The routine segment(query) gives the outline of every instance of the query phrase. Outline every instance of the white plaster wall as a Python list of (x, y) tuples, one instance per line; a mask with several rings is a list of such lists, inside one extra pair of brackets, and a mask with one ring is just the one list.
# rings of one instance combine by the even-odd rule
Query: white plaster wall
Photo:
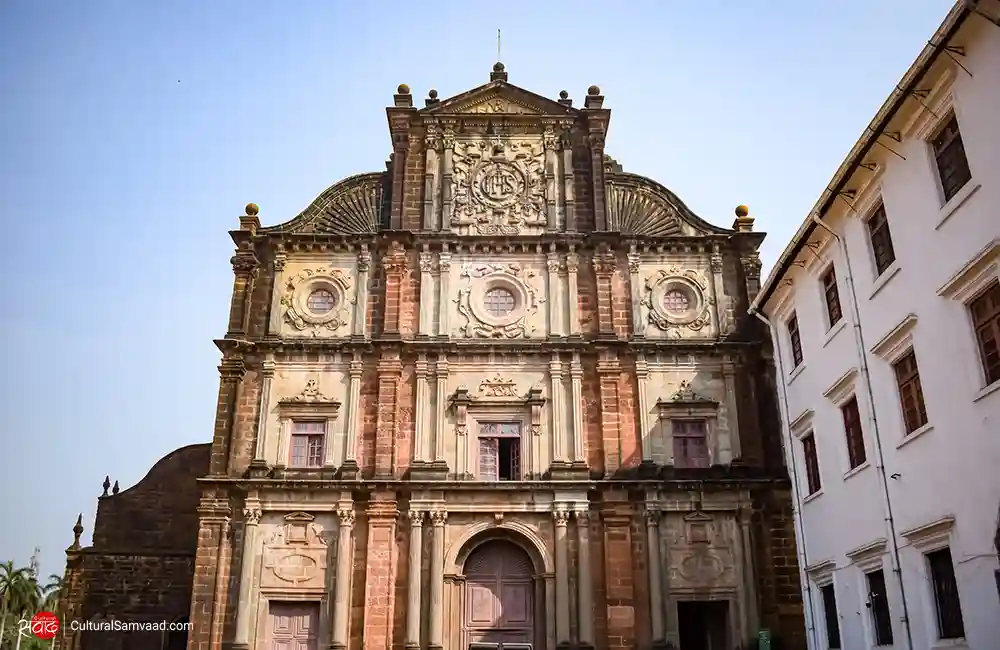
[[(877, 283), (865, 222), (855, 216), (843, 215), (826, 220), (844, 236), (854, 276), (864, 346), (868, 350), (912, 313), (917, 319), (911, 334), (930, 424), (920, 435), (905, 438), (898, 394), (890, 362), (868, 352), (873, 399), (869, 401), (858, 374), (857, 384), (870, 466), (845, 479), (846, 449), (840, 413), (822, 394), (850, 368), (861, 368), (851, 322), (828, 340), (818, 274), (823, 264), (811, 261), (809, 250), (798, 257), (810, 263), (787, 274), (794, 286), (778, 292), (765, 309), (774, 322), (787, 390), (787, 417), (792, 421), (811, 408), (823, 489), (802, 505), (802, 525), (809, 565), (833, 559), (843, 648), (869, 648), (872, 643), (862, 573), (844, 553), (890, 534), (885, 518), (885, 499), (878, 471), (872, 412), (878, 420), (887, 479), (914, 642), (917, 649), (936, 647), (937, 637), (924, 559), (899, 533), (952, 515), (955, 521), (949, 540), (955, 564), (968, 643), (949, 647), (994, 648), (1000, 635), (994, 572), (998, 565), (993, 543), (1000, 493), (1000, 391), (985, 390), (978, 352), (966, 308), (960, 301), (938, 295), (938, 290), (1000, 233), (996, 209), (1000, 194), (1000, 28), (973, 17), (957, 41), (968, 49), (962, 62), (974, 76), (957, 69), (932, 92), (927, 105), (943, 119), (953, 103), (974, 178), (947, 206), (943, 204), (928, 138), (938, 122), (925, 110), (903, 130), (903, 143), (886, 142), (907, 159), (881, 153), (882, 169), (854, 203), (864, 216), (882, 194), (898, 263)], [(892, 572), (891, 543), (884, 558), (896, 648), (906, 648), (899, 584)], [(805, 365), (792, 374), (789, 343), (783, 321), (793, 308), (797, 312)], [(819, 252), (823, 259), (835, 259), (845, 320), (853, 321), (846, 265), (835, 244)], [(801, 444), (790, 433), (785, 422), (784, 438), (797, 460), (799, 496), (807, 492)], [(826, 648), (819, 594), (813, 591), (820, 648)]]

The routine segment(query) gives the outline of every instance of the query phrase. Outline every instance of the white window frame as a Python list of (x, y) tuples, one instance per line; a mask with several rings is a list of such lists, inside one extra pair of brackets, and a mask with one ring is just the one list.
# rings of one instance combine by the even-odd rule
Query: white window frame
[[(955, 564), (954, 516), (947, 515), (939, 519), (901, 532), (900, 534), (910, 545), (913, 551), (919, 554), (918, 569), (922, 587), (919, 600), (924, 611), (924, 617), (915, 617), (914, 620), (924, 619), (927, 638), (934, 640), (936, 644), (942, 643), (962, 646), (963, 639), (940, 639), (937, 623), (937, 603), (927, 554), (947, 547), (951, 551), (953, 564)], [(968, 624), (965, 610), (968, 600), (962, 592), (962, 585), (958, 580), (957, 566), (955, 566), (956, 582), (959, 593), (959, 600), (963, 621)]]
[[(854, 476), (870, 466), (872, 456), (867, 434), (867, 404), (857, 391), (857, 383), (859, 375), (857, 368), (852, 367), (829, 387), (822, 395), (836, 407), (837, 426), (840, 433), (841, 467), (844, 480)], [(842, 408), (852, 397), (857, 399), (859, 416), (862, 432), (862, 439), (865, 451), (865, 461), (851, 469), (846, 430), (844, 426)]]

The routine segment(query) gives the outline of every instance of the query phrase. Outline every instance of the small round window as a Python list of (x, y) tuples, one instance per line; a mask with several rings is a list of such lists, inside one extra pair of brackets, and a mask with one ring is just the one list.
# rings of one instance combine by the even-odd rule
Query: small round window
[(663, 303), (667, 312), (675, 314), (681, 314), (690, 310), (691, 306), (691, 301), (689, 295), (681, 289), (674, 288), (667, 291), (664, 296)]
[(326, 289), (319, 289), (312, 292), (308, 297), (307, 302), (307, 306), (310, 311), (317, 314), (326, 314), (333, 310), (336, 304), (336, 296), (330, 291)]
[(499, 318), (506, 317), (515, 309), (516, 303), (515, 297), (513, 293), (507, 289), (502, 287), (494, 287), (487, 292), (484, 299), (484, 305), (487, 311), (491, 316)]

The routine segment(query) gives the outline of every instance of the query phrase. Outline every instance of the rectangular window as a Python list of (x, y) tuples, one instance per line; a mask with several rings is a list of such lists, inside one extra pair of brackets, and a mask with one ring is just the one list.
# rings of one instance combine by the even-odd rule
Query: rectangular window
[(673, 438), (674, 466), (680, 468), (709, 468), (709, 457), (707, 439), (707, 426), (705, 420), (672, 420), (671, 425)]
[(866, 451), (857, 398), (852, 396), (841, 408), (846, 438), (850, 468), (853, 469), (863, 464), (866, 460)]
[(866, 574), (866, 578), (868, 589), (868, 607), (871, 617), (876, 646), (893, 645), (893, 639), (892, 626), (884, 574), (882, 568)]
[(787, 326), (791, 348), (793, 368), (797, 367), (803, 362), (803, 356), (800, 333), (797, 321), (797, 315), (793, 314), (787, 321)]
[(814, 434), (810, 432), (801, 438), (801, 442), (804, 455), (807, 480), (808, 493), (813, 494), (819, 491), (821, 487), (821, 483), (816, 445)]
[(919, 373), (914, 352), (911, 350), (893, 365), (902, 408), (906, 433), (912, 432), (926, 424), (928, 420), (924, 400)]
[(517, 480), (521, 478), (520, 468), (521, 464), (521, 424), (514, 422), (488, 422), (480, 423), (479, 434), (479, 443), (478, 474), (480, 479), (495, 481)]
[(958, 193), (971, 179), (971, 172), (956, 116), (952, 115), (931, 142), (944, 197), (946, 202)]
[(987, 385), (1000, 380), (1000, 283), (994, 281), (984, 293), (970, 303), (969, 308), (973, 319), (976, 337)]
[(830, 328), (836, 325), (842, 318), (841, 302), (840, 301), (835, 269), (832, 265), (827, 272), (822, 278), (824, 296)]
[(318, 421), (294, 421), (291, 438), (291, 450), (289, 467), (298, 468), (322, 467), (324, 460), (324, 445), (326, 434), (326, 422)]
[(926, 554), (932, 584), (938, 632), (940, 639), (955, 639), (964, 638), (965, 632), (953, 562), (949, 547)]
[(874, 256), (877, 273), (880, 277), (895, 260), (895, 254), (889, 226), (884, 205), (883, 203), (867, 221), (869, 236)]
[(823, 603), (825, 627), (826, 627), (827, 645), (830, 650), (840, 650), (841, 644), (836, 598), (833, 584), (829, 584), (820, 588), (821, 595)]

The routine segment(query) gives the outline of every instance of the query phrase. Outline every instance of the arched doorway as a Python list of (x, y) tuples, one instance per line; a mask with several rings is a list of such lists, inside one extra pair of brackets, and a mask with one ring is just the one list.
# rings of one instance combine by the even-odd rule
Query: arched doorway
[(464, 566), (466, 588), (463, 618), (464, 649), (473, 643), (494, 644), (532, 644), (535, 648), (535, 593), (533, 564), (527, 553), (518, 546), (506, 540), (491, 540), (480, 545), (469, 554)]

